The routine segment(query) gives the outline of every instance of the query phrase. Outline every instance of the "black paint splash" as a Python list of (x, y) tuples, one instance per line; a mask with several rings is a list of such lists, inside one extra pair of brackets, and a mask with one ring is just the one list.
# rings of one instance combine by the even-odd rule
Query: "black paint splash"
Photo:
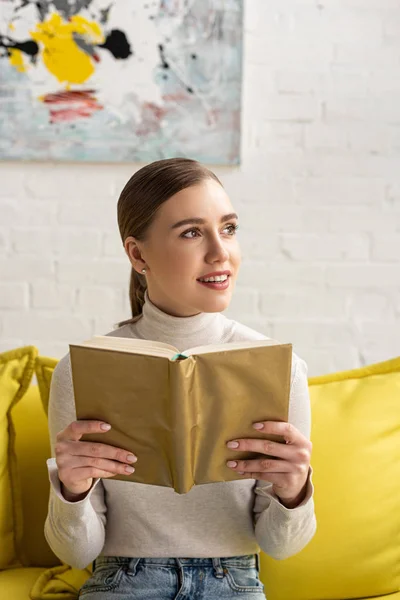
[(4, 48), (7, 56), (10, 56), (10, 50), (13, 49), (19, 50), (25, 54), (31, 57), (32, 61), (35, 59), (39, 51), (39, 47), (37, 43), (33, 40), (29, 40), (21, 42), (14, 41), (8, 36), (4, 36), (0, 35), (0, 48)]
[(124, 32), (116, 29), (113, 29), (107, 36), (104, 44), (99, 45), (99, 47), (104, 48), (110, 51), (113, 56), (118, 59), (125, 59), (129, 57), (132, 53), (129, 43)]

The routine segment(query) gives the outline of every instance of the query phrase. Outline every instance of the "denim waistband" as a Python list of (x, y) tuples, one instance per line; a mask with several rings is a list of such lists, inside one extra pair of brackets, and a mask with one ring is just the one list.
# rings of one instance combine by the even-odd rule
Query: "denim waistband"
[(110, 565), (114, 564), (120, 566), (127, 566), (129, 571), (136, 571), (136, 566), (140, 563), (147, 565), (179, 567), (188, 566), (200, 567), (209, 566), (218, 569), (225, 567), (258, 568), (259, 571), (259, 554), (252, 554), (250, 555), (243, 555), (228, 557), (205, 558), (197, 557), (138, 557), (134, 558), (130, 557), (112, 556), (98, 556), (93, 564), (93, 568), (103, 565)]

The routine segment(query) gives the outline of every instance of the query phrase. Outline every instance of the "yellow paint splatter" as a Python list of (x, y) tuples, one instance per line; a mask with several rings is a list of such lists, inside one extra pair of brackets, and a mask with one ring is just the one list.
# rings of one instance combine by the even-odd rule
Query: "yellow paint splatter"
[(26, 67), (25, 67), (23, 54), (20, 50), (16, 49), (11, 49), (10, 47), (9, 52), (9, 60), (11, 65), (18, 71), (23, 73), (26, 72)]
[(77, 14), (66, 23), (59, 14), (53, 13), (48, 20), (37, 24), (35, 31), (31, 32), (32, 38), (42, 46), (41, 53), (43, 61), (48, 70), (62, 83), (67, 85), (83, 83), (94, 73), (93, 59), (77, 45), (73, 37), (75, 33), (81, 36), (87, 45), (103, 44), (105, 39), (99, 25), (95, 21), (91, 22)]
[(15, 27), (13, 23), (11, 23), (9, 24), (9, 28), (11, 31), (15, 31)]

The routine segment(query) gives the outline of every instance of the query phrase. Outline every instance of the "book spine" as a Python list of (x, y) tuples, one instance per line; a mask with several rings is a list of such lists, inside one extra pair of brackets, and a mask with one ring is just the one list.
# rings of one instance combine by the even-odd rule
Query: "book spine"
[(180, 494), (187, 493), (194, 486), (193, 469), (193, 444), (192, 440), (196, 423), (196, 410), (191, 393), (194, 363), (192, 356), (185, 359), (169, 363), (169, 373), (171, 408), (170, 414), (171, 418), (172, 473), (173, 479), (173, 486), (176, 492)]

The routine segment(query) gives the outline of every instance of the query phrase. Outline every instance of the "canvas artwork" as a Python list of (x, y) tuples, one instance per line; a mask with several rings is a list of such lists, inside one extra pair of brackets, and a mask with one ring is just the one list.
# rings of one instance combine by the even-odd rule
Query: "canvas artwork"
[(242, 0), (0, 0), (0, 158), (9, 160), (124, 161), (146, 162), (172, 156), (188, 156), (210, 164), (235, 164), (239, 163), (242, 48)]

